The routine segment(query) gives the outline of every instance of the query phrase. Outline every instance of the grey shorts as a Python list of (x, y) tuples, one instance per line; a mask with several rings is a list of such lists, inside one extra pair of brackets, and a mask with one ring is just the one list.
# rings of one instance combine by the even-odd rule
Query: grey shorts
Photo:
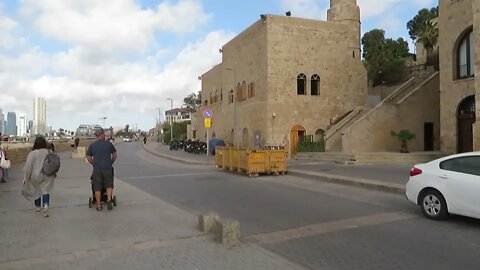
[(94, 171), (92, 175), (92, 189), (95, 191), (101, 192), (102, 191), (102, 187), (107, 188), (113, 188), (114, 186), (114, 181), (113, 172), (108, 170), (97, 170), (99, 171)]

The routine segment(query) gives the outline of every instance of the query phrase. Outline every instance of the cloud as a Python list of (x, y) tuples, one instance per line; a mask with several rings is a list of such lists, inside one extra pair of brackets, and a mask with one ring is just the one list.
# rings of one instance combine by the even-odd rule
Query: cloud
[(110, 52), (144, 52), (154, 40), (156, 31), (165, 31), (177, 33), (192, 32), (209, 21), (211, 16), (203, 11), (199, 2), (191, 0), (181, 0), (175, 5), (165, 2), (161, 3), (155, 9), (142, 9), (135, 0), (111, 0), (107, 1), (89, 0), (64, 0), (60, 1), (54, 0), (23, 0), (20, 14), (31, 20), (36, 30), (45, 37), (73, 46), (81, 47), (104, 54)]
[[(53, 55), (46, 55), (34, 50), (15, 58), (10, 58), (0, 55), (0, 68), (14, 67), (6, 74), (0, 73), (0, 89), (9, 89), (0, 93), (0, 100), (7, 100), (17, 111), (30, 112), (33, 96), (44, 96), (47, 100), (47, 116), (49, 123), (54, 123), (55, 127), (74, 128), (83, 123), (99, 123), (98, 118), (103, 115), (108, 117), (106, 124), (114, 126), (123, 126), (128, 123), (134, 124), (132, 119), (138, 119), (140, 124), (151, 118), (152, 127), (156, 116), (155, 108), (160, 107), (162, 111), (170, 108), (170, 104), (165, 98), (170, 97), (174, 99), (174, 106), (181, 106), (186, 95), (200, 90), (200, 83), (196, 77), (222, 61), (218, 49), (232, 38), (234, 34), (221, 31), (213, 31), (195, 42), (187, 44), (172, 60), (162, 67), (152, 63), (151, 57), (155, 58), (156, 50), (148, 57), (121, 63), (111, 62), (102, 62), (92, 65), (90, 61), (85, 61), (84, 50), (78, 46)], [(40, 70), (52, 70), (50, 74), (40, 73)], [(142, 125), (143, 128), (151, 127)], [(163, 54), (163, 50), (158, 53)]]
[(361, 12), (362, 18), (367, 18), (372, 16), (376, 16), (382, 14), (386, 11), (388, 11), (394, 7), (396, 5), (404, 2), (404, 0), (383, 0), (379, 1), (365, 0), (358, 0), (357, 2), (360, 8)]
[(326, 9), (322, 9), (318, 0), (281, 0), (281, 6), (283, 10), (287, 11), (291, 11), (293, 17), (297, 17), (322, 20), (326, 19)]
[(12, 48), (21, 42), (19, 38), (18, 40), (14, 35), (13, 32), (18, 25), (16, 21), (9, 17), (3, 14), (2, 10), (2, 6), (0, 4), (0, 49), (10, 49)]

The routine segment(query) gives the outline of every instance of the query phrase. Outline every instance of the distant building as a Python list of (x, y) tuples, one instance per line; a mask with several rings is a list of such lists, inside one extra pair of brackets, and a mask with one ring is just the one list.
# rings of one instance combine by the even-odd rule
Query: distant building
[(165, 111), (165, 118), (167, 123), (169, 123), (172, 121), (175, 123), (189, 121), (191, 121), (191, 110), (188, 108), (176, 108), (174, 109)]
[(38, 97), (34, 100), (33, 105), (33, 134), (31, 135), (40, 134), (45, 134), (47, 130), (46, 120), (46, 101), (44, 97)]
[(27, 125), (26, 114), (23, 113), (19, 115), (18, 120), (17, 131), (17, 135), (22, 136), (26, 136), (27, 134)]
[(99, 125), (89, 125), (83, 124), (78, 127), (76, 132), (76, 136), (81, 137), (95, 137), (94, 133), (96, 128), (101, 128), (101, 126)]
[(0, 133), (3, 134), (5, 133), (5, 120), (4, 115), (1, 108), (0, 109)]
[(17, 130), (16, 113), (14, 112), (8, 112), (7, 115), (7, 122), (6, 126), (5, 135), (17, 135)]

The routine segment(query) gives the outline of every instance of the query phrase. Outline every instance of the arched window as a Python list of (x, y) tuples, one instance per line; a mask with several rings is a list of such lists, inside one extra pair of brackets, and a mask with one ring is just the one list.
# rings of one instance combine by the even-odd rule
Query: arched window
[(242, 88), (240, 83), (237, 83), (236, 90), (236, 97), (235, 102), (241, 101), (241, 96)]
[(315, 74), (311, 76), (311, 95), (319, 95), (320, 93), (320, 79), (319, 75)]
[(302, 73), (297, 76), (297, 95), (306, 95), (306, 84), (307, 78), (305, 74)]
[(242, 81), (241, 95), (241, 99), (242, 101), (247, 99), (247, 86), (246, 81)]
[(474, 60), (474, 48), (475, 44), (474, 37), (474, 33), (472, 29), (469, 29), (460, 39), (457, 49), (457, 78), (460, 79), (474, 76), (475, 71)]

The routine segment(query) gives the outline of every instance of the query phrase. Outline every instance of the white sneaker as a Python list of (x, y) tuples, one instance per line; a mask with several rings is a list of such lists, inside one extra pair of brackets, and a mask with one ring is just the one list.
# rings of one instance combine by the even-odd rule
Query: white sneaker
[(37, 212), (37, 213), (42, 211), (42, 208), (40, 207), (36, 207), (35, 212)]

